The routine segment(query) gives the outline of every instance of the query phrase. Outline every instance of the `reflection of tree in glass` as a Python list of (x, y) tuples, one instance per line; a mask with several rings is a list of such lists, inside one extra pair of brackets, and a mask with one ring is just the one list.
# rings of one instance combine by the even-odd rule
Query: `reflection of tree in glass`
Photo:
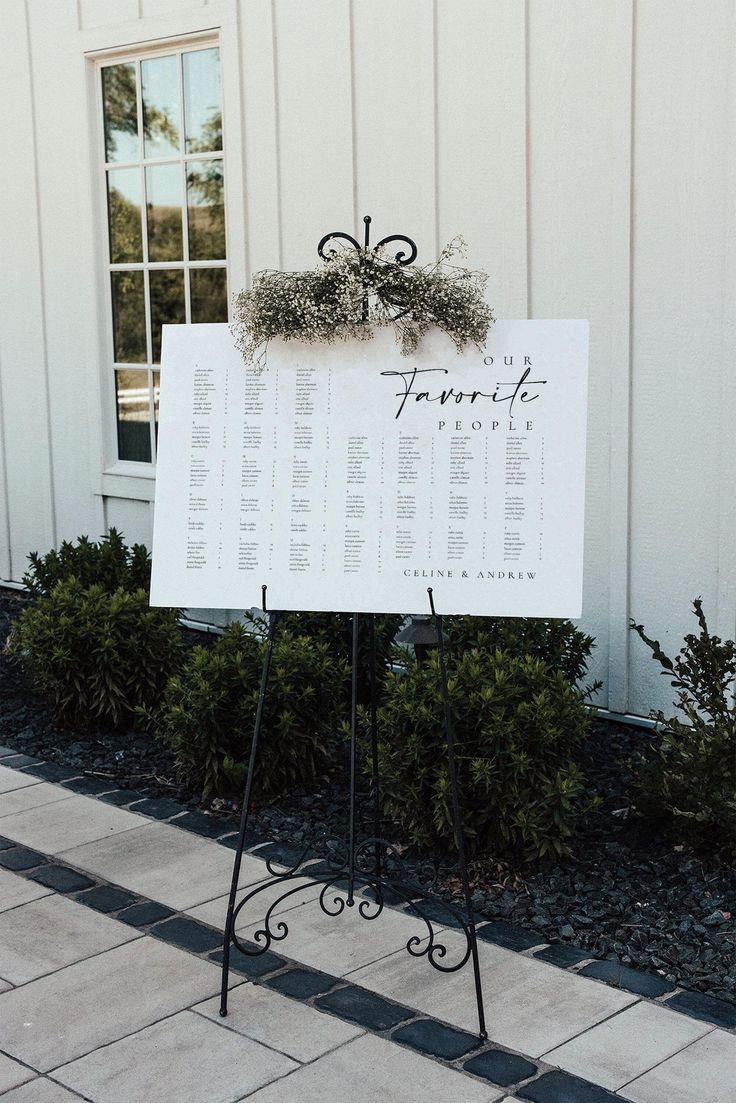
[(222, 149), (222, 114), (219, 108), (201, 125), (199, 137), (187, 137), (187, 153), (215, 152)]
[(108, 198), (111, 263), (139, 262), (142, 258), (141, 233), (141, 218), (139, 206), (128, 199), (115, 187), (109, 187)]
[(141, 363), (146, 361), (146, 342), (143, 273), (139, 271), (118, 271), (112, 273), (112, 284), (115, 360), (119, 363)]
[(149, 275), (151, 322), (153, 362), (160, 363), (161, 335), (162, 324), (183, 324), (185, 320), (184, 274), (182, 270), (152, 270)]
[(222, 161), (215, 160), (190, 163), (187, 178), (190, 258), (195, 259), (221, 259), (225, 257), (225, 227)]
[[(138, 134), (135, 66), (129, 63), (106, 67), (103, 71), (104, 88), (105, 141), (108, 160), (113, 160), (117, 147), (117, 135), (124, 134), (134, 136)], [(144, 116), (144, 137), (149, 140), (161, 137), (177, 148), (179, 144), (179, 132), (166, 113), (159, 108), (147, 104)]]
[(228, 322), (227, 283), (226, 272), (223, 267), (213, 269), (190, 269), (192, 322), (201, 323)]

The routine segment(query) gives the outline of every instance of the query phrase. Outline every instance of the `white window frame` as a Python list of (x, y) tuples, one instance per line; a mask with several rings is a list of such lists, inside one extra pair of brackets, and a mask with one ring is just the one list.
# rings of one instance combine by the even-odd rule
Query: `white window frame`
[[(101, 29), (83, 36), (91, 127), (91, 168), (95, 231), (98, 242), (96, 266), (98, 294), (100, 463), (96, 492), (104, 496), (152, 501), (155, 493), (155, 463), (118, 459), (112, 302), (110, 271), (117, 267), (110, 264), (109, 249), (102, 68), (109, 65), (168, 55), (175, 52), (219, 46), (223, 137), (223, 151), (210, 155), (192, 155), (191, 159), (222, 158), (224, 181), (226, 260), (218, 262), (149, 262), (149, 268), (226, 267), (228, 275), (228, 302), (233, 291), (245, 286), (245, 215), (243, 202), (244, 177), (237, 5), (236, 0), (215, 0), (208, 12), (156, 21), (157, 41), (140, 41), (142, 26), (139, 21), (113, 27), (109, 31), (121, 45), (100, 48)], [(203, 15), (211, 19), (205, 27), (185, 26)], [(145, 163), (180, 162), (182, 156)], [(159, 370), (149, 362), (136, 369)], [(232, 202), (239, 195), (242, 202)]]

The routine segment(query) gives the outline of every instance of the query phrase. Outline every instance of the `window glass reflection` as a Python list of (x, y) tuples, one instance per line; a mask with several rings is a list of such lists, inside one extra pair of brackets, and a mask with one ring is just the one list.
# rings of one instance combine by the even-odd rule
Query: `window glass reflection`
[(118, 450), (120, 459), (147, 462), (151, 461), (150, 415), (148, 375), (147, 370), (117, 370), (116, 375), (117, 420)]
[(225, 268), (215, 268), (209, 269), (191, 268), (190, 276), (191, 319), (193, 323), (218, 322), (228, 322), (227, 282)]
[(194, 153), (216, 151), (222, 149), (222, 119), (220, 93), (219, 48), (210, 48), (204, 50), (187, 52), (182, 55), (183, 75), (186, 153)]
[(161, 158), (179, 155), (179, 87), (176, 55), (148, 59), (141, 62), (141, 87), (143, 120), (144, 158)]
[(142, 262), (141, 199), (141, 183), (139, 168), (126, 168), (109, 171), (107, 175), (108, 191), (108, 209), (110, 252), (111, 263)]
[(146, 361), (146, 339), (144, 289), (144, 275), (142, 271), (119, 271), (111, 273), (114, 345), (114, 358), (117, 363), (137, 363)]
[(149, 274), (153, 359), (154, 363), (160, 363), (161, 335), (161, 326), (168, 323), (181, 324), (185, 323), (184, 270), (151, 270)]
[(182, 217), (182, 170), (180, 164), (170, 164), (146, 167), (146, 189), (148, 224), (149, 261), (181, 260), (183, 256)]
[(190, 259), (199, 260), (223, 259), (225, 255), (225, 223), (223, 177), (223, 162), (218, 159), (189, 163), (187, 173), (187, 191), (189, 250)]
[(136, 68), (134, 63), (125, 63), (102, 68), (105, 145), (106, 161), (136, 161), (139, 156), (136, 85)]

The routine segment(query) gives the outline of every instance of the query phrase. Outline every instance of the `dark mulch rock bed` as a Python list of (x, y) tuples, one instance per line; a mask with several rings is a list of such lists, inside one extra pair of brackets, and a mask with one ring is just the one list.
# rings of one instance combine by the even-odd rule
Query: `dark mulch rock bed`
[[(569, 858), (533, 872), (486, 858), (472, 863), (473, 902), (481, 918), (499, 921), (491, 936), (521, 949), (542, 942), (557, 945), (548, 958), (564, 965), (588, 958), (610, 959), (660, 978), (663, 989), (676, 985), (736, 1003), (736, 871), (712, 856), (690, 853), (684, 845), (631, 813), (630, 757), (649, 743), (646, 730), (599, 720), (580, 760), (591, 793), (601, 796), (601, 807), (582, 821)], [(99, 780), (148, 798), (166, 798), (191, 811), (203, 809), (200, 801), (177, 785), (172, 751), (165, 745), (134, 730), (59, 730), (43, 704), (30, 693), (16, 666), (0, 651), (0, 743), (30, 757), (56, 763), (89, 778), (92, 791)], [(316, 792), (295, 793), (281, 803), (256, 807), (252, 821), (253, 841), (275, 839), (291, 845), (293, 854), (312, 839), (344, 835), (348, 811), (341, 769), (329, 785)], [(12, 620), (28, 599), (23, 593), (0, 588), (0, 646)], [(220, 800), (204, 810), (219, 817), (223, 830), (237, 828), (236, 807)], [(449, 898), (459, 887), (451, 871), (444, 876), (445, 893)], [(400, 831), (384, 823), (383, 832), (402, 844)], [(187, 643), (208, 641), (199, 634), (185, 633)]]

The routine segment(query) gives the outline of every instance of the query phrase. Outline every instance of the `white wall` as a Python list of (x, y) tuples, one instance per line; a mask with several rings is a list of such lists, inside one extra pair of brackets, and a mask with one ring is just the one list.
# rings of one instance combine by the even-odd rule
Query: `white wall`
[(4, 273), (0, 298), (0, 577), (20, 578), (28, 551), (116, 523), (130, 539), (150, 540), (152, 480), (104, 472), (109, 456), (109, 355), (101, 306), (104, 230), (96, 204), (98, 164), (90, 54), (220, 27), (225, 98), (229, 241), (232, 283), (237, 288), (261, 267), (311, 267), (318, 239), (330, 229), (356, 230), (364, 212), (373, 215), (376, 234), (407, 231), (429, 260), (447, 239), (461, 232), (471, 244), (470, 261), (491, 272), (491, 299), (500, 317), (589, 317), (592, 343), (584, 627), (598, 639), (595, 673), (607, 683), (600, 702), (616, 711), (646, 713), (671, 693), (626, 625), (631, 614), (673, 648), (691, 626), (687, 603), (700, 593), (720, 634), (736, 632), (735, 298), (734, 0), (246, 0), (3, 0), (0, 97), (14, 128), (5, 141), (0, 246)]

